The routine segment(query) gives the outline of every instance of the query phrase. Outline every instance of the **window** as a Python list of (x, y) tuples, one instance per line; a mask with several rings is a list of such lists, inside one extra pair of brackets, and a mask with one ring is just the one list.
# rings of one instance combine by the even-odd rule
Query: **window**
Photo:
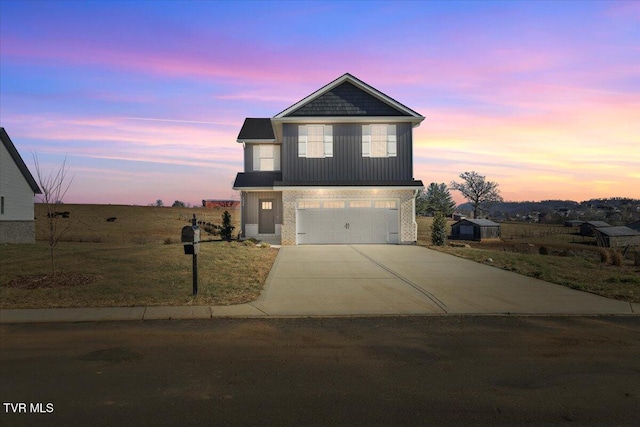
[(273, 208), (273, 202), (271, 201), (262, 201), (261, 204), (261, 209), (264, 210), (272, 210)]
[(333, 157), (333, 127), (330, 125), (300, 125), (298, 128), (298, 157), (315, 158)]
[(349, 204), (350, 208), (370, 208), (371, 206), (371, 202), (367, 200), (363, 200), (365, 201), (350, 201)]
[(326, 201), (323, 203), (323, 207), (327, 209), (342, 209), (346, 206), (344, 201)]
[(261, 144), (257, 145), (253, 145), (253, 171), (276, 171), (280, 170), (280, 146), (271, 144)]
[(298, 204), (298, 208), (301, 209), (315, 209), (320, 208), (320, 202), (316, 201), (299, 201)]
[(383, 200), (381, 201), (375, 201), (374, 206), (375, 208), (380, 209), (397, 209), (397, 206), (396, 201), (390, 200)]
[(362, 130), (362, 157), (397, 157), (397, 148), (396, 125), (376, 124), (372, 124), (370, 125), (363, 125)]
[(0, 214), (3, 215), (4, 215), (5, 207), (5, 200), (4, 196), (1, 196), (0, 199)]

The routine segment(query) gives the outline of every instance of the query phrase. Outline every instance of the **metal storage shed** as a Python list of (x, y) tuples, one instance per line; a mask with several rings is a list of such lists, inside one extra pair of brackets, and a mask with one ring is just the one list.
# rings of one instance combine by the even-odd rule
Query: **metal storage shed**
[(594, 236), (594, 229), (598, 228), (611, 227), (611, 225), (603, 221), (590, 221), (580, 224), (580, 236)]
[(625, 226), (619, 226), (615, 227), (609, 226), (611, 227), (596, 228), (594, 232), (597, 244), (601, 247), (608, 247), (612, 248), (632, 246), (640, 246), (640, 233)]
[(500, 239), (500, 225), (492, 221), (484, 219), (464, 219), (452, 225), (452, 230), (451, 239), (480, 241), (488, 239)]

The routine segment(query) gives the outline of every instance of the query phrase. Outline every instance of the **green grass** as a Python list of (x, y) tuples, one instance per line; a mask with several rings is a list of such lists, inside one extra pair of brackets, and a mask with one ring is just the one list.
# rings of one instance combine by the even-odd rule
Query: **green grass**
[[(184, 254), (182, 243), (166, 244), (167, 239), (179, 243), (181, 228), (188, 223), (184, 218), (196, 211), (200, 219), (207, 215), (208, 221), (220, 223), (222, 210), (186, 209), (120, 206), (63, 205), (71, 214), (68, 223), (71, 227), (55, 250), (57, 271), (67, 274), (79, 273), (92, 276), (93, 282), (85, 285), (30, 289), (16, 289), (6, 285), (16, 277), (50, 273), (48, 246), (45, 241), (39, 241), (34, 245), (0, 245), (0, 308), (87, 307), (166, 305), (223, 305), (243, 303), (254, 300), (259, 294), (277, 254), (277, 250), (220, 241), (202, 242), (198, 258), (199, 276), (199, 290), (197, 298), (192, 297), (192, 256)], [(41, 230), (43, 217), (37, 208), (37, 229)], [(106, 222), (106, 217), (117, 216), (116, 222)], [(237, 222), (238, 211), (230, 211)], [(215, 239), (203, 233), (203, 239)]]

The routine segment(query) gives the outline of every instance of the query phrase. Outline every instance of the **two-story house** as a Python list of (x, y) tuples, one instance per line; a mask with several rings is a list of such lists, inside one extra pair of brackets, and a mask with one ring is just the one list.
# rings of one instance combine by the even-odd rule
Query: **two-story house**
[(313, 244), (390, 243), (409, 244), (417, 241), (417, 225), (415, 219), (415, 194), (424, 187), (422, 182), (413, 178), (412, 130), (424, 120), (423, 116), (353, 76), (347, 73), (271, 118), (246, 118), (236, 141), (244, 146), (244, 172), (238, 173), (233, 188), (241, 191), (241, 232), (243, 237), (279, 241), (284, 245)]

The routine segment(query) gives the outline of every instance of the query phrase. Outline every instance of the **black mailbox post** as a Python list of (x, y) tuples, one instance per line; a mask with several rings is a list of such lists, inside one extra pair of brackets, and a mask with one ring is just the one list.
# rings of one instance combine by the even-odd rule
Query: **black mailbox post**
[(197, 295), (198, 287), (197, 256), (199, 252), (200, 234), (200, 229), (197, 224), (196, 215), (193, 213), (192, 225), (183, 227), (182, 230), (181, 240), (184, 245), (184, 253), (193, 256), (192, 272), (193, 274), (193, 295)]

